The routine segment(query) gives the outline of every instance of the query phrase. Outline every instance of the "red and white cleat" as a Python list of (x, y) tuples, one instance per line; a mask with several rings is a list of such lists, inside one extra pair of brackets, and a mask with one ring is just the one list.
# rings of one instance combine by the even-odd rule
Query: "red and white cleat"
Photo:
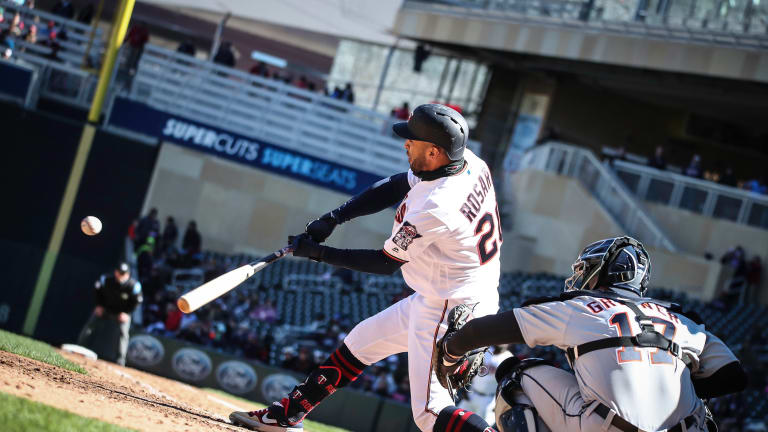
[(282, 421), (273, 417), (268, 408), (250, 412), (234, 412), (229, 415), (229, 418), (234, 424), (246, 427), (253, 430), (261, 432), (303, 432), (303, 422), (299, 422), (295, 424), (291, 424), (286, 421)]

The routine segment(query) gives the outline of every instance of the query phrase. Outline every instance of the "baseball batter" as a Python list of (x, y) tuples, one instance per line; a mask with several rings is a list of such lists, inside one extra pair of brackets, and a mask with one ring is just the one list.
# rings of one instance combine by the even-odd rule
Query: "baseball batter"
[[(431, 359), (436, 340), (445, 332), (447, 311), (459, 304), (472, 304), (474, 317), (492, 314), (498, 310), (499, 257), (502, 239), (495, 194), (490, 172), (486, 164), (466, 147), (468, 126), (461, 114), (443, 105), (429, 104), (417, 107), (409, 120), (393, 125), (394, 132), (403, 138), (411, 170), (384, 179), (338, 208), (309, 223), (306, 232), (288, 239), (294, 247), (294, 256), (305, 257), (354, 270), (380, 274), (391, 274), (400, 268), (406, 282), (416, 293), (360, 323), (352, 330), (338, 349), (287, 396), (264, 410), (231, 413), (230, 420), (259, 431), (282, 432), (302, 432), (302, 419), (326, 397), (357, 378), (365, 367), (396, 353), (408, 352), (412, 411), (416, 423), (422, 431), (431, 431), (441, 411), (454, 404), (450, 394), (436, 380), (431, 367)], [(320, 245), (331, 233), (335, 226), (359, 216), (374, 213), (398, 204), (391, 235), (380, 250), (345, 250)]]
[[(522, 389), (532, 402), (538, 415), (552, 431), (640, 431), (703, 432), (708, 430), (708, 414), (701, 399), (715, 397), (743, 390), (746, 385), (746, 376), (739, 362), (724, 343), (680, 310), (679, 306), (644, 297), (650, 277), (650, 257), (641, 244), (628, 236), (599, 241), (586, 247), (573, 265), (573, 275), (565, 281), (565, 293), (558, 298), (541, 301), (500, 314), (473, 320), (439, 342), (446, 353), (444, 362), (451, 364), (453, 355), (489, 344), (508, 343), (525, 343), (530, 346), (553, 345), (565, 350), (575, 374), (554, 367), (539, 359), (525, 360), (510, 359), (502, 365), (501, 397), (514, 409), (514, 402), (505, 398), (506, 386)], [(477, 416), (467, 411), (455, 414), (473, 427), (447, 428), (450, 432), (492, 430)], [(524, 416), (519, 416), (513, 421), (499, 421), (499, 428), (506, 432), (528, 430)]]

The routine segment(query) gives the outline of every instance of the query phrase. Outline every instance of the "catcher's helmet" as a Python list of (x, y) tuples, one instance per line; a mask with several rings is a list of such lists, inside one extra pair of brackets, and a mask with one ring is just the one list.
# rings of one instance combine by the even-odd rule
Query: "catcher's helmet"
[(407, 122), (398, 122), (393, 125), (393, 131), (402, 138), (430, 142), (445, 150), (449, 158), (453, 161), (461, 159), (466, 145), (469, 129), (466, 121), (460, 113), (446, 106), (438, 104), (425, 104), (417, 107)]
[(630, 237), (626, 236), (601, 240), (585, 247), (572, 266), (573, 273), (565, 282), (565, 291), (580, 290), (591, 290), (603, 287), (628, 289), (643, 297), (645, 293), (650, 279), (651, 267), (649, 255), (641, 243)]

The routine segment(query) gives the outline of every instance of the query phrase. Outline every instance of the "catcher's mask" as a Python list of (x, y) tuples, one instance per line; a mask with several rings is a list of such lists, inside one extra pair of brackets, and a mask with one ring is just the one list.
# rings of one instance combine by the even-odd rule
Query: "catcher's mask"
[(629, 289), (642, 297), (645, 293), (649, 283), (651, 268), (650, 258), (648, 253), (640, 242), (628, 236), (624, 236), (597, 241), (584, 248), (572, 266), (573, 274), (565, 280), (564, 291), (583, 290), (593, 290), (601, 287)]

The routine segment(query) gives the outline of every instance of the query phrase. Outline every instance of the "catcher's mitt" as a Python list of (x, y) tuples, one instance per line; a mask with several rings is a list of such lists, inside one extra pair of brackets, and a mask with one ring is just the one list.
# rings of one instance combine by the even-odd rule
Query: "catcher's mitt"
[(437, 343), (432, 355), (432, 368), (442, 386), (448, 390), (452, 398), (456, 400), (458, 388), (468, 388), (472, 379), (481, 371), (484, 361), (484, 354), (487, 348), (474, 350), (459, 357), (453, 356), (445, 352), (445, 343), (449, 339), (472, 318), (472, 306), (461, 304), (450, 310), (448, 317), (448, 328), (445, 334)]

